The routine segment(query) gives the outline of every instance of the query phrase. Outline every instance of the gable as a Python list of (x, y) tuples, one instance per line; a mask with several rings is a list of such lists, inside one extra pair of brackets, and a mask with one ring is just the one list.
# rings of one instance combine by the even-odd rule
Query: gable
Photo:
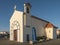
[(53, 28), (53, 25), (51, 23), (47, 23), (49, 24), (46, 24), (45, 28)]
[(13, 19), (17, 19), (17, 18), (22, 16), (23, 14), (23, 12), (15, 10), (10, 19), (11, 22)]

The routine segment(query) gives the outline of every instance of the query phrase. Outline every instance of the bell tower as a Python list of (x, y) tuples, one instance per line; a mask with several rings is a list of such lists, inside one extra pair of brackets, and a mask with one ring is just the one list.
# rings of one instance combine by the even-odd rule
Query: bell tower
[[(25, 3), (24, 6), (24, 16), (23, 14), (24, 20), (24, 30), (25, 34), (24, 32), (24, 37), (28, 37), (23, 39), (26, 41), (32, 41), (32, 36), (31, 23), (31, 12), (30, 14), (31, 7), (30, 3)], [(27, 32), (27, 33), (26, 34), (26, 32)]]
[(30, 13), (31, 5), (30, 3), (25, 3), (24, 6), (24, 13), (28, 13), (29, 14)]
[(24, 25), (28, 26), (28, 28), (31, 24), (30, 22), (31, 20), (31, 13), (30, 12), (31, 8), (31, 4), (29, 3), (24, 3)]

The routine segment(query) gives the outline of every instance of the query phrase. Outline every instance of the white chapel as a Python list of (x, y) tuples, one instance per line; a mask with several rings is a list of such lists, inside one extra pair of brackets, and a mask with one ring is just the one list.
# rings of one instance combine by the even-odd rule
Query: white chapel
[(36, 39), (37, 37), (46, 36), (48, 40), (49, 39), (56, 39), (57, 37), (56, 33), (57, 27), (55, 26), (50, 22), (45, 20), (32, 15), (30, 12), (31, 8), (31, 4), (29, 3), (25, 3), (24, 6), (24, 11), (23, 12), (21, 11), (16, 10), (16, 6), (15, 5), (14, 12), (11, 17), (10, 20), (10, 39), (11, 41), (24, 42), (33, 41), (31, 42), (36, 41)]

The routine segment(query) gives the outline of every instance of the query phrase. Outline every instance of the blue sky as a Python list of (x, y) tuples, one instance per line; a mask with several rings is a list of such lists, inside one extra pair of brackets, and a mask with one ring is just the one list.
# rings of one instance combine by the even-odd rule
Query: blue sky
[(18, 6), (17, 7), (17, 10), (22, 11), (23, 11), (24, 5), (23, 7), (24, 2), (30, 2), (32, 6), (31, 10), (31, 14), (43, 19), (44, 19), (52, 23), (58, 27), (60, 28), (60, 0), (0, 0), (0, 31), (9, 31), (9, 22), (10, 18), (12, 15), (14, 11), (14, 5)]

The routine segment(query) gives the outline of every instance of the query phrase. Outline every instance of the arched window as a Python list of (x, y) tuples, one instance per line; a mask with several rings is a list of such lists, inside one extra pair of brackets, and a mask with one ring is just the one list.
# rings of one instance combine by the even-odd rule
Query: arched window
[(27, 13), (29, 13), (29, 8), (27, 6)]
[(11, 30), (14, 30), (14, 27), (18, 29), (16, 30), (20, 30), (20, 25), (18, 21), (13, 21), (12, 25), (11, 26)]

